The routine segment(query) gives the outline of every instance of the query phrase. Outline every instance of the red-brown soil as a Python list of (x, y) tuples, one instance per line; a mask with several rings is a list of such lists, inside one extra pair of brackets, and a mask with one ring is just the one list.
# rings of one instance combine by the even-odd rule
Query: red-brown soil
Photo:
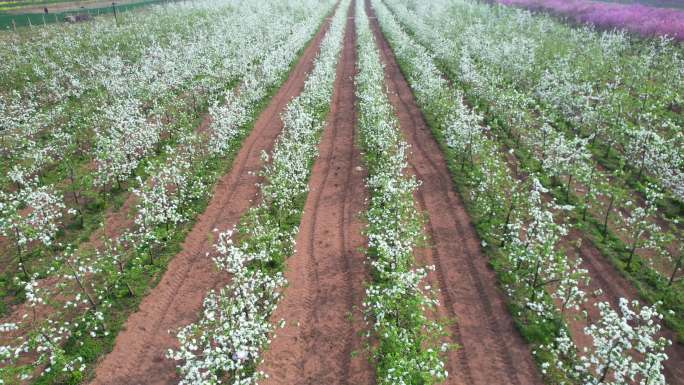
[(182, 244), (182, 250), (169, 264), (166, 272), (159, 283), (142, 302), (138, 311), (129, 317), (122, 332), (117, 336), (114, 348), (97, 366), (93, 384), (117, 385), (122, 384), (170, 384), (178, 382), (174, 363), (164, 357), (166, 350), (177, 346), (174, 336), (169, 332), (197, 320), (205, 294), (210, 290), (225, 284), (230, 280), (227, 275), (218, 273), (207, 253), (213, 252), (214, 229), (224, 230), (233, 227), (257, 197), (259, 177), (255, 174), (262, 167), (261, 152), (270, 150), (282, 126), (279, 114), (293, 97), (301, 92), (307, 74), (312, 68), (314, 59), (329, 22), (325, 21), (288, 78), (256, 121), (253, 129), (235, 158), (231, 171), (219, 180), (208, 206)]
[(444, 159), (414, 100), (409, 87), (401, 73), (390, 48), (380, 32), (377, 20), (372, 18), (372, 27), (386, 66), (386, 80), (390, 94), (390, 100), (397, 112), (401, 128), (412, 150), (409, 159), (410, 167), (422, 184), (416, 195), (419, 208), (427, 214), (426, 231), (430, 238), (431, 247), (421, 250), (418, 256), (419, 262), (434, 265), (437, 269), (427, 277), (433, 286), (439, 289), (439, 316), (455, 320), (450, 327), (450, 341), (461, 346), (458, 350), (450, 352), (447, 363), (449, 373), (448, 384), (520, 384), (542, 384), (541, 380), (529, 350), (515, 329), (511, 318), (507, 311), (503, 295), (496, 286), (496, 278), (480, 248), (478, 239), (461, 201), (452, 188), (452, 182)]
[(346, 30), (344, 45), (337, 71), (331, 108), (319, 148), (319, 156), (314, 164), (309, 184), (310, 188), (296, 241), (297, 251), (288, 261), (285, 275), (289, 283), (279, 306), (272, 316), (272, 322), (287, 321), (284, 329), (278, 329), (259, 369), (268, 374), (270, 378), (260, 381), (262, 385), (324, 384), (329, 385), (356, 384), (373, 384), (374, 372), (362, 349), (362, 338), (359, 332), (363, 330), (364, 323), (359, 312), (364, 294), (364, 278), (368, 275), (364, 266), (364, 253), (359, 249), (365, 246), (365, 239), (361, 234), (363, 226), (359, 214), (365, 210), (364, 172), (361, 167), (360, 154), (354, 145), (356, 114), (354, 102), (355, 40), (352, 3)]

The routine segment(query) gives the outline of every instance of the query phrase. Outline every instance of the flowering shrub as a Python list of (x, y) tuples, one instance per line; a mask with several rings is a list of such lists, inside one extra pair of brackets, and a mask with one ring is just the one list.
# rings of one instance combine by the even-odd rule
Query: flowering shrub
[(356, 95), (359, 102), (359, 119), (360, 139), (369, 173), (367, 181), (370, 197), (367, 219), (368, 254), (373, 279), (366, 289), (366, 297), (363, 303), (365, 318), (379, 344), (371, 348), (376, 363), (378, 384), (391, 384), (436, 383), (445, 380), (448, 374), (440, 354), (439, 339), (445, 332), (440, 324), (427, 318), (425, 312), (434, 307), (436, 303), (429, 288), (423, 283), (427, 272), (432, 266), (416, 267), (412, 251), (423, 237), (421, 215), (415, 207), (413, 196), (418, 186), (416, 179), (403, 173), (407, 166), (406, 154), (408, 146), (401, 136), (396, 118), (385, 91), (384, 72), (362, 1), (356, 2), (356, 23), (359, 72), (356, 77)]
[(137, 209), (136, 224), (145, 229), (152, 229), (159, 225), (175, 225), (185, 221), (193, 214), (186, 209), (189, 203), (203, 196), (208, 193), (201, 174), (197, 173), (197, 165), (200, 170), (203, 166), (197, 161), (198, 155), (192, 141), (197, 139), (191, 137), (186, 139), (190, 142), (175, 150), (170, 148), (166, 151), (170, 156), (168, 161), (163, 164), (150, 165), (147, 172), (151, 177), (144, 183), (139, 178), (139, 183), (142, 187), (138, 189), (133, 189), (133, 193), (138, 196), (139, 201)]
[(28, 279), (29, 275), (27, 263), (24, 259), (24, 253), (31, 242), (37, 241), (46, 246), (50, 246), (59, 227), (59, 222), (65, 213), (72, 213), (71, 209), (67, 210), (62, 198), (59, 194), (55, 192), (53, 186), (40, 186), (35, 179), (26, 180), (21, 178), (21, 188), (16, 191), (8, 193), (0, 191), (0, 235), (7, 237), (12, 240), (16, 248), (16, 254), (19, 260), (18, 265)]
[[(453, 92), (433, 60), (433, 55), (449, 54), (444, 40), (430, 40), (436, 54), (425, 49), (404, 32), (394, 16), (381, 1), (373, 1), (381, 26), (391, 45), (420, 105), (433, 126), (435, 134), (447, 150), (447, 156), (460, 161), (460, 167), (451, 169), (468, 193), (483, 235), (501, 240), (497, 250), (503, 254), (493, 260), (508, 294), (513, 315), (521, 329), (535, 345), (535, 355), (544, 374), (554, 383), (567, 383), (578, 376), (571, 369), (586, 364), (600, 366), (600, 354), (583, 360), (573, 344), (562, 354), (556, 354), (555, 344), (547, 345), (558, 336), (567, 336), (563, 324), (566, 308), (577, 309), (585, 300), (584, 288), (588, 285), (589, 278), (579, 259), (570, 260), (559, 245), (569, 228), (556, 214), (573, 208), (557, 205), (547, 190), (523, 163), (526, 179), (512, 177), (518, 175), (517, 163), (506, 159), (496, 140), (498, 132), (481, 126), (481, 120), (465, 107), (460, 92)], [(582, 145), (581, 141), (570, 144), (549, 124), (521, 140), (537, 149), (532, 154), (541, 167), (557, 174), (584, 175), (575, 168), (569, 168), (576, 159), (586, 159), (585, 152), (574, 150)], [(642, 354), (652, 347), (654, 354), (643, 361), (654, 364), (649, 371), (634, 368), (632, 373), (644, 374), (645, 383), (662, 379), (662, 347), (666, 342), (655, 335), (659, 325), (645, 321), (655, 331), (638, 332), (643, 345), (633, 350), (629, 344), (625, 344), (624, 355)], [(444, 32), (437, 33), (423, 22), (431, 17), (417, 17), (397, 1), (389, 2), (406, 24), (414, 26), (418, 36), (438, 36)], [(493, 97), (498, 90), (490, 85), (502, 79), (494, 76), (491, 82), (474, 71), (472, 65), (466, 62), (467, 79), (479, 82), (466, 90), (480, 96)], [(609, 305), (605, 304), (595, 327), (586, 329), (585, 334), (595, 340), (595, 346), (603, 346), (599, 336), (604, 326), (625, 324), (616, 318)], [(506, 99), (499, 107), (525, 106), (529, 99)], [(472, 146), (461, 138), (479, 130), (485, 134), (477, 136), (478, 146)], [(518, 110), (519, 114), (507, 114), (508, 122), (525, 122), (527, 112)], [(647, 308), (645, 318), (661, 318), (653, 308)], [(472, 168), (464, 169), (463, 156), (473, 159)], [(474, 148), (482, 149), (472, 156), (468, 153)], [(452, 129), (470, 123), (470, 128)], [(581, 383), (598, 383), (602, 380)], [(436, 5), (431, 3), (427, 9)]]
[[(662, 363), (668, 358), (663, 349), (671, 342), (657, 335), (660, 329), (659, 321), (663, 317), (656, 311), (657, 303), (654, 307), (642, 306), (636, 301), (630, 302), (621, 297), (618, 307), (619, 311), (614, 310), (609, 303), (601, 302), (595, 304), (601, 315), (598, 321), (586, 327), (584, 332), (590, 339), (589, 346), (579, 350), (564, 332), (555, 340), (551, 349), (558, 359), (555, 364), (571, 378), (584, 384), (600, 385), (598, 384), (613, 385), (635, 383), (662, 385), (666, 384)], [(560, 357), (572, 357), (571, 361), (577, 364), (565, 366), (565, 360)]]
[(198, 322), (188, 325), (178, 331), (179, 349), (168, 351), (167, 356), (176, 361), (182, 378), (181, 384), (212, 384), (228, 382), (234, 384), (254, 384), (263, 374), (255, 371), (262, 350), (269, 342), (273, 327), (268, 318), (275, 308), (281, 291), (286, 283), (281, 271), (284, 259), (293, 252), (296, 232), (308, 187), (307, 183), (313, 161), (317, 154), (317, 145), (331, 99), (337, 64), (343, 41), (349, 0), (340, 3), (321, 45), (312, 71), (307, 78), (302, 93), (290, 102), (281, 116), (284, 126), (277, 139), (269, 161), (260, 172), (264, 179), (261, 189), (261, 202), (248, 210), (235, 230), (220, 234), (216, 247), (218, 253), (213, 258), (218, 268), (231, 274), (232, 279), (229, 285), (217, 292), (210, 292), (205, 299), (202, 314)]
[(573, 263), (559, 246), (559, 240), (569, 232), (567, 226), (557, 223), (553, 212), (559, 209), (542, 201), (542, 194), (549, 192), (533, 177), (526, 204), (524, 217), (517, 218), (508, 225), (508, 241), (503, 249), (511, 269), (510, 275), (514, 283), (509, 291), (518, 301), (539, 314), (543, 318), (552, 318), (555, 310), (547, 308), (552, 305), (544, 298), (547, 291), (562, 304), (561, 309), (576, 308), (584, 301), (584, 293), (581, 288), (588, 280), (586, 270), (579, 268), (581, 258)]
[[(325, 13), (331, 8), (332, 3), (303, 0), (298, 2), (247, 3), (235, 8), (225, 3), (236, 14), (213, 24), (208, 22), (206, 39), (198, 39), (195, 44), (204, 51), (213, 50), (227, 56), (206, 55), (209, 61), (219, 60), (220, 64), (197, 63), (198, 68), (205, 72), (200, 77), (216, 77), (209, 88), (195, 90), (198, 97), (219, 99), (225, 92), (225, 78), (239, 79), (236, 86), (234, 103), (240, 103), (242, 118), (231, 122), (230, 133), (221, 137), (224, 142), (218, 146), (214, 123), (205, 132), (187, 133), (197, 124), (191, 119), (177, 126), (179, 131), (173, 141), (162, 148), (164, 156), (146, 163), (145, 172), (150, 177), (138, 179), (138, 186), (131, 189), (139, 197), (133, 225), (121, 230), (119, 237), (106, 241), (94, 250), (70, 248), (50, 259), (50, 265), (40, 272), (49, 279), (39, 279), (33, 273), (18, 282), (24, 289), (27, 298), (17, 314), (11, 316), (19, 321), (0, 324), (3, 342), (0, 346), (0, 381), (14, 383), (20, 378), (50, 377), (54, 381), (81, 381), (86, 365), (94, 360), (89, 344), (97, 344), (119, 326), (110, 324), (112, 308), (120, 299), (141, 294), (136, 290), (149, 287), (147, 269), (156, 269), (145, 256), (154, 254), (150, 246), (178, 242), (170, 239), (183, 232), (183, 224), (196, 215), (193, 210), (219, 176), (216, 167), (221, 157), (229, 156), (236, 151), (269, 92), (283, 81), (298, 52), (313, 35)], [(13, 183), (27, 188), (33, 186), (19, 171), (13, 174)], [(163, 11), (183, 20), (190, 9), (180, 7)], [(224, 39), (234, 40), (235, 50), (227, 50)], [(239, 47), (240, 41), (250, 41), (252, 45), (243, 51)], [(122, 85), (106, 84), (120, 92), (126, 88)], [(172, 100), (167, 105), (172, 111), (179, 105)], [(90, 353), (82, 356), (81, 346)], [(217, 19), (226, 15), (221, 12), (217, 12)], [(164, 110), (158, 114), (166, 119)], [(236, 23), (234, 17), (246, 24)], [(57, 203), (49, 207), (60, 208)]]
[(204, 299), (202, 316), (198, 322), (184, 327), (176, 334), (181, 348), (169, 354), (172, 359), (183, 362), (177, 366), (183, 375), (182, 384), (222, 383), (224, 374), (230, 375), (232, 383), (241, 384), (254, 383), (253, 363), (259, 358), (261, 348), (269, 342), (269, 333), (273, 330), (267, 316), (276, 308), (279, 292), (286, 282), (281, 273), (271, 274), (249, 268), (249, 263), (258, 258), (265, 260), (265, 256), (254, 257), (236, 248), (230, 240), (231, 232), (220, 233), (217, 245), (218, 254), (215, 258), (218, 265), (231, 273), (232, 280), (231, 285), (216, 292), (212, 291)]
[(159, 139), (161, 133), (159, 124), (149, 124), (140, 111), (139, 101), (131, 100), (122, 100), (121, 102), (106, 106), (103, 112), (103, 122), (104, 130), (96, 132), (96, 145), (95, 154), (98, 166), (96, 182), (100, 185), (106, 185), (113, 182), (125, 181), (137, 167), (139, 160), (149, 154)]

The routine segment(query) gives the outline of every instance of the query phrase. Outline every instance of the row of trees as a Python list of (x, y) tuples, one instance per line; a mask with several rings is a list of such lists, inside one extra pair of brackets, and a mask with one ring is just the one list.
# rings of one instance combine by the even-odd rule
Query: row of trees
[(434, 293), (425, 282), (427, 274), (435, 266), (421, 266), (415, 261), (414, 251), (425, 239), (422, 216), (414, 200), (420, 181), (407, 173), (409, 148), (401, 133), (395, 111), (391, 106), (386, 89), (385, 72), (365, 8), (364, 2), (356, 1), (357, 61), (359, 70), (355, 80), (359, 114), (359, 140), (368, 172), (366, 184), (370, 193), (369, 206), (366, 213), (368, 245), (367, 255), (372, 279), (367, 285), (363, 308), (372, 339), (378, 341), (369, 349), (375, 362), (377, 383), (390, 385), (418, 383), (431, 384), (443, 382), (448, 375), (444, 359), (449, 344), (439, 344), (446, 332), (442, 324), (428, 318), (438, 302)]
[[(662, 111), (664, 104), (678, 103), (666, 84), (660, 87), (662, 93), (643, 103), (653, 107), (645, 112), (627, 113), (629, 106), (615, 106), (609, 102), (633, 87), (642, 87), (632, 83), (625, 84), (592, 76), (622, 76), (611, 72), (628, 62), (630, 76), (657, 79), (678, 71), (679, 57), (667, 41), (650, 42), (646, 50), (635, 52), (629, 49), (630, 40), (619, 34), (570, 29), (557, 22), (506, 9), (493, 16), (491, 7), (475, 5), (454, 5), (446, 0), (428, 5), (416, 5), (414, 14), (401, 5), (393, 8), (422, 44), (426, 46), (452, 78), (462, 85), (466, 98), (487, 113), (489, 122), (496, 130), (501, 130), (537, 162), (538, 170), (554, 184), (564, 184), (567, 198), (575, 199), (585, 221), (588, 216), (603, 224), (602, 234), (605, 238), (611, 227), (630, 249), (626, 267), (631, 269), (634, 253), (644, 248), (665, 259), (670, 270), (659, 268), (667, 285), (672, 285), (680, 274), (684, 246), (678, 240), (682, 233), (677, 219), (661, 213), (664, 199), (681, 189), (683, 172), (681, 137), (676, 119)], [(624, 157), (611, 160), (619, 162), (607, 169), (596, 162), (605, 162), (596, 141), (622, 141), (620, 131), (630, 137), (619, 143), (624, 150)], [(577, 63), (576, 50), (586, 44), (591, 45), (589, 51), (610, 70), (609, 75), (593, 67), (585, 68)], [(641, 175), (643, 170), (669, 177), (639, 184), (635, 192), (627, 180)], [(560, 51), (555, 60), (542, 52), (542, 48), (550, 44)], [(447, 16), (457, 11), (468, 17), (456, 23)], [(441, 26), (449, 24), (449, 34), (459, 38), (445, 39)], [(605, 83), (613, 84), (600, 95), (595, 95), (595, 89), (605, 87)], [(534, 34), (529, 31), (545, 28), (551, 32)], [(662, 59), (664, 63), (652, 64), (653, 56)], [(573, 38), (559, 43), (560, 36)], [(597, 116), (607, 122), (596, 122)]]
[[(65, 49), (59, 58), (48, 56), (35, 64), (36, 68), (62, 66), (59, 71), (73, 70), (74, 83), (86, 84), (88, 92), (48, 102), (26, 99), (24, 86), (39, 93), (46, 84), (44, 79), (27, 76), (26, 83), (6, 94), (0, 93), (0, 106), (6, 106), (1, 119), (6, 123), (6, 157), (0, 168), (12, 166), (0, 184), (9, 205), (13, 195), (30, 196), (24, 181), (30, 180), (34, 189), (39, 187), (59, 202), (53, 211), (62, 206), (74, 215), (51, 216), (51, 238), (65, 239), (58, 230), (93, 231), (94, 223), (114, 196), (126, 190), (126, 181), (136, 189), (137, 176), (143, 179), (157, 171), (152, 167), (142, 167), (148, 162), (157, 163), (172, 156), (173, 148), (179, 146), (196, 127), (196, 121), (207, 103), (217, 104), (222, 102), (224, 92), (252, 71), (268, 52), (265, 47), (280, 46), (292, 30), (258, 20), (262, 11), (257, 5), (236, 6), (235, 2), (227, 2), (205, 22), (192, 36), (185, 28), (179, 28), (176, 34), (154, 24), (166, 19), (170, 25), (178, 25), (177, 19), (200, 17), (207, 4), (197, 4), (197, 8), (189, 9), (181, 5), (163, 10), (164, 17), (159, 20), (149, 16), (140, 16), (141, 22), (148, 23), (147, 32), (157, 32), (156, 40), (140, 33), (140, 27), (130, 26), (116, 31), (119, 38), (114, 43), (109, 38), (97, 43), (88, 40), (99, 36), (99, 20), (79, 35), (70, 29), (57, 29), (51, 38), (55, 44), (80, 44), (89, 46), (93, 54), (85, 59), (78, 51)], [(22, 255), (10, 256), (18, 259), (30, 254), (48, 254), (58, 247), (43, 250), (30, 242), (23, 246)], [(305, 20), (306, 14), (299, 10), (283, 14), (292, 16), (292, 23), (284, 22), (283, 27)], [(31, 224), (31, 218), (16, 217), (28, 231), (47, 233)], [(40, 202), (23, 201), (18, 207), (26, 211), (40, 210)], [(33, 42), (15, 42), (18, 50), (33, 47)], [(219, 144), (224, 149), (230, 142), (229, 136)], [(12, 138), (20, 138), (23, 144), (17, 147)], [(84, 227), (85, 221), (86, 229), (72, 228), (72, 223)], [(282, 5), (274, 4), (271, 9), (280, 10)], [(78, 55), (78, 60), (61, 56)], [(123, 49), (116, 49), (107, 44), (115, 44)], [(240, 19), (242, 23), (232, 23), (232, 19)], [(263, 37), (258, 42), (253, 39), (258, 35)], [(59, 84), (67, 89), (70, 84)]]
[[(141, 295), (141, 291), (149, 286), (148, 270), (154, 270), (158, 262), (154, 259), (164, 247), (183, 230), (181, 226), (196, 215), (197, 202), (207, 196), (210, 187), (220, 175), (211, 166), (237, 150), (259, 106), (272, 88), (282, 82), (298, 52), (312, 36), (324, 15), (331, 7), (330, 3), (317, 4), (304, 0), (299, 2), (254, 5), (242, 21), (251, 24), (251, 17), (260, 19), (260, 29), (270, 36), (261, 44), (275, 44), (277, 48), (270, 50), (265, 46), (258, 47), (263, 56), (251, 66), (242, 67), (245, 77), (237, 86), (242, 90), (239, 97), (227, 100), (239, 104), (244, 117), (229, 123), (217, 112), (206, 132), (185, 133), (180, 135), (175, 146), (164, 149), (166, 157), (145, 167), (149, 178), (138, 180), (138, 187), (131, 190), (135, 197), (135, 221), (117, 230), (115, 238), (96, 244), (94, 249), (67, 247), (65, 251), (53, 257), (40, 275), (28, 271), (28, 277), (20, 280), (26, 294), (26, 301), (4, 317), (1, 330), (4, 342), (0, 349), (0, 379), (10, 381), (38, 376), (61, 376), (76, 381), (81, 380), (86, 365), (96, 357), (83, 357), (78, 346), (104, 338), (113, 331), (110, 321), (112, 307), (117, 301)], [(225, 143), (218, 144), (208, 138), (218, 138), (216, 131), (219, 126), (232, 134), (219, 136)], [(280, 13), (272, 12), (283, 7), (289, 11)], [(236, 22), (234, 28), (249, 30)], [(180, 10), (176, 17), (182, 18), (184, 11)]]
[[(570, 257), (562, 246), (570, 226), (560, 221), (563, 212), (572, 208), (557, 204), (536, 176), (523, 169), (521, 173), (512, 155), (500, 150), (500, 144), (484, 125), (482, 116), (464, 106), (460, 92), (452, 89), (432, 61), (432, 54), (406, 34), (389, 9), (379, 1), (373, 1), (381, 26), (391, 43), (421, 107), (435, 125), (448, 155), (460, 166), (451, 170), (467, 182), (462, 187), (469, 192), (468, 197), (482, 233), (490, 242), (496, 241), (502, 256), (496, 263), (514, 309), (519, 312), (515, 317), (529, 327), (538, 324), (552, 324), (564, 318), (573, 322), (568, 310), (581, 308), (587, 299), (586, 289), (589, 278), (587, 272), (581, 268), (581, 259)], [(568, 339), (563, 327), (542, 330), (555, 332), (542, 338), (553, 343), (535, 346), (543, 371), (553, 379), (582, 377), (583, 383), (604, 383), (609, 378), (623, 379), (628, 378), (652, 384), (665, 383), (662, 373), (663, 349), (670, 342), (658, 336), (660, 315), (655, 309), (632, 302), (614, 311), (609, 303), (597, 302), (600, 318), (588, 324), (583, 331), (589, 342), (581, 351)], [(392, 7), (403, 22), (425, 20), (429, 15), (416, 16), (398, 2), (392, 2)], [(639, 322), (649, 324), (648, 328), (635, 327), (634, 313), (640, 314)], [(610, 348), (615, 341), (619, 341), (620, 349)], [(574, 356), (559, 354), (572, 351)], [(539, 136), (548, 138), (542, 129)], [(555, 368), (552, 374), (549, 370), (550, 364)]]
[[(220, 233), (213, 259), (219, 270), (230, 274), (231, 282), (220, 290), (207, 293), (199, 320), (181, 328), (176, 333), (180, 348), (167, 351), (167, 357), (176, 361), (176, 366), (181, 376), (180, 384), (213, 384), (225, 382), (235, 384), (255, 384), (264, 375), (256, 370), (263, 348), (269, 343), (274, 326), (269, 320), (280, 299), (281, 292), (287, 283), (282, 273), (285, 259), (293, 253), (298, 225), (307, 193), (310, 170), (317, 153), (318, 142), (331, 101), (338, 59), (341, 51), (350, 0), (346, 0), (339, 3), (328, 30), (321, 43), (319, 53), (299, 95), (290, 101), (281, 116), (283, 127), (265, 164), (259, 173), (264, 182), (260, 184), (260, 201), (246, 212), (233, 230)], [(228, 123), (242, 119), (231, 115), (243, 109), (236, 107), (216, 110), (221, 118), (217, 125), (221, 129), (216, 134), (221, 136), (231, 131)], [(245, 89), (228, 100), (250, 101), (253, 96), (265, 93), (270, 87), (250, 91)], [(333, 4), (329, 2), (319, 6), (314, 18), (320, 21)], [(266, 65), (277, 65), (281, 76), (289, 66), (274, 56)], [(271, 74), (272, 67), (264, 67), (264, 79), (273, 79)], [(313, 31), (309, 28), (308, 33), (300, 35), (302, 45)], [(295, 54), (295, 49), (291, 52), (290, 63)]]

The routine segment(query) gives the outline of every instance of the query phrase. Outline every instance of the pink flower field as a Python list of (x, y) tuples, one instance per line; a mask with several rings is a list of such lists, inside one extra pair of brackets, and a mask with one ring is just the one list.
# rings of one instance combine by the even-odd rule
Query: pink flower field
[(622, 28), (645, 36), (660, 35), (668, 35), (680, 41), (684, 40), (684, 11), (665, 8), (658, 8), (636, 4), (626, 4), (608, 3), (585, 0), (498, 0), (501, 4), (521, 7), (532, 10), (546, 11), (559, 15), (572, 18), (579, 22), (591, 24), (604, 28)]

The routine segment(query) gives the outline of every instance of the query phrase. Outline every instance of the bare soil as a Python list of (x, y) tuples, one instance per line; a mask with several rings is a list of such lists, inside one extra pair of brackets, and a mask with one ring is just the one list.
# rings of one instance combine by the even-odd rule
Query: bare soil
[(439, 312), (442, 317), (455, 320), (450, 327), (450, 341), (461, 346), (458, 350), (450, 352), (447, 364), (449, 373), (448, 384), (541, 384), (542, 382), (527, 346), (514, 328), (513, 321), (507, 311), (503, 295), (496, 286), (496, 278), (480, 248), (478, 239), (461, 201), (453, 189), (450, 175), (443, 157), (413, 98), (409, 87), (402, 75), (389, 46), (383, 37), (376, 19), (371, 18), (372, 28), (380, 47), (386, 70), (386, 81), (390, 94), (390, 100), (396, 110), (403, 133), (412, 150), (409, 156), (410, 169), (422, 183), (416, 195), (416, 199), (421, 210), (427, 213), (426, 231), (430, 238), (431, 247), (421, 250), (418, 256), (419, 262), (435, 265), (436, 269), (428, 278), (433, 286), (439, 289)]
[(229, 282), (230, 277), (217, 272), (207, 253), (213, 252), (215, 229), (223, 230), (232, 228), (257, 197), (260, 178), (256, 174), (263, 164), (261, 157), (262, 151), (270, 151), (282, 125), (280, 114), (289, 101), (301, 92), (308, 72), (312, 69), (314, 59), (329, 22), (325, 21), (308, 47), (287, 80), (273, 97), (270, 103), (260, 115), (237, 155), (230, 172), (222, 177), (215, 188), (208, 206), (182, 244), (182, 251), (170, 262), (167, 270), (160, 282), (142, 302), (139, 310), (128, 318), (123, 330), (116, 338), (114, 349), (98, 364), (93, 384), (174, 384), (178, 382), (174, 362), (165, 358), (166, 349), (177, 347), (177, 343), (171, 331), (197, 320), (205, 293)]
[(288, 261), (285, 275), (289, 283), (279, 306), (272, 316), (272, 322), (277, 323), (282, 319), (286, 321), (284, 329), (278, 329), (270, 347), (264, 354), (263, 363), (259, 369), (268, 374), (270, 378), (260, 381), (262, 385), (324, 384), (328, 385), (369, 384), (374, 383), (374, 372), (366, 355), (362, 351), (362, 338), (360, 334), (364, 327), (360, 312), (364, 289), (364, 279), (367, 275), (362, 249), (367, 243), (362, 235), (363, 223), (358, 215), (365, 210), (366, 191), (364, 185), (365, 172), (361, 167), (361, 155), (354, 145), (356, 117), (354, 85), (356, 54), (352, 3), (347, 24), (343, 50), (338, 65), (331, 108), (319, 148), (319, 156), (314, 164), (309, 184), (310, 188), (296, 241), (297, 251)]

